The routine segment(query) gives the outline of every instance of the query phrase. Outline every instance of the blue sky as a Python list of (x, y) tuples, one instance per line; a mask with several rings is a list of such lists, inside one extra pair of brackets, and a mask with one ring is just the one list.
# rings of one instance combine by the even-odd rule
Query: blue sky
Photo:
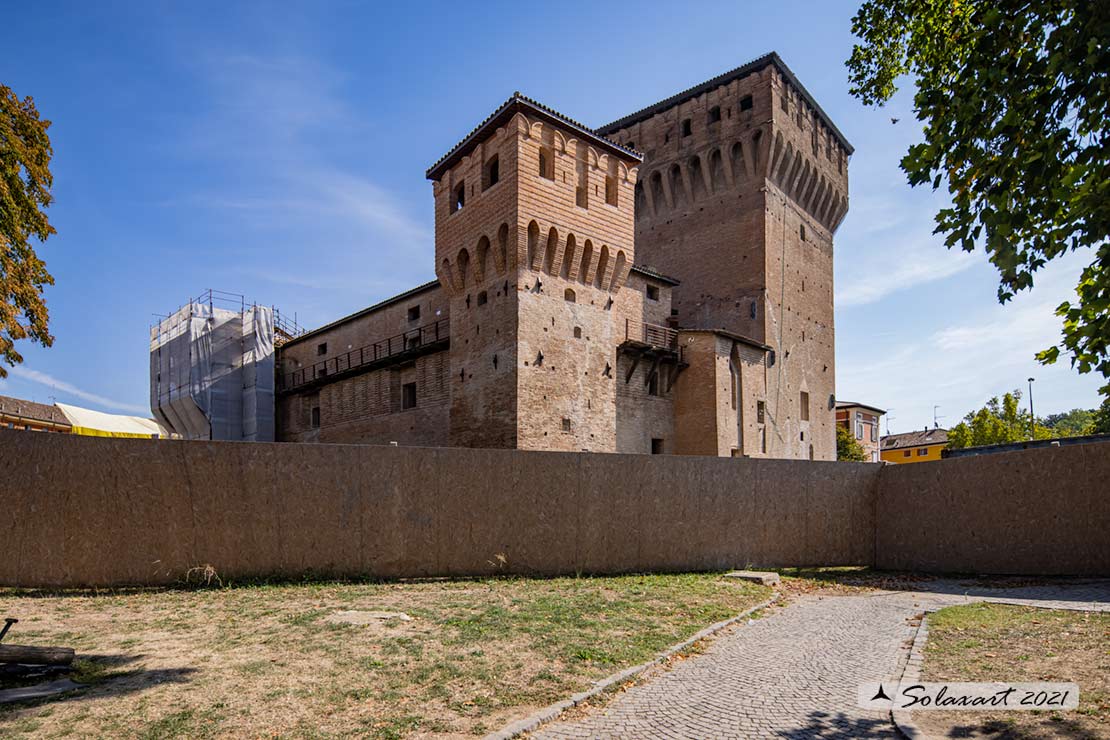
[(600, 125), (776, 49), (857, 149), (850, 163), (851, 210), (835, 238), (838, 396), (892, 409), (890, 431), (906, 431), (932, 422), (935, 404), (944, 426), (1032, 375), (1037, 413), (1097, 405), (1098, 378), (1077, 376), (1065, 362), (1045, 369), (1032, 354), (1055, 341), (1060, 329), (1051, 309), (1068, 296), (1087, 255), (1074, 255), (1039, 274), (1035, 290), (1002, 308), (995, 300), (996, 277), (983, 254), (950, 254), (930, 231), (944, 194), (910, 190), (896, 163), (920, 134), (905, 93), (884, 110), (865, 109), (849, 95), (844, 61), (850, 53), (853, 2), (613, 2), (599, 3), (169, 3), (29, 3), (6, 13), (0, 80), (21, 95), (32, 95), (52, 126), (56, 204), (48, 212), (58, 232), (40, 251), (58, 282), (47, 294), (56, 342), (50, 350), (22, 343), (25, 363), (0, 382), (0, 394), (148, 415), (148, 328), (156, 313), (167, 313), (210, 286), (295, 313), (303, 326), (314, 327), (434, 277), (432, 195), (423, 171), (516, 89), (590, 125)]

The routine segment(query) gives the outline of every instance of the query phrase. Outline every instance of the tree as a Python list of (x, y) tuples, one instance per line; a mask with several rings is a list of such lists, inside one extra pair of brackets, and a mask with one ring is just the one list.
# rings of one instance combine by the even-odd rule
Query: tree
[[(1000, 275), (998, 297), (1001, 304), (1033, 285), (1033, 274), (1051, 260), (1071, 250), (1091, 250), (1093, 259), (1081, 274), (1074, 301), (1063, 302), (1055, 312), (1063, 318), (1062, 345), (1080, 374), (1098, 370), (1108, 381), (1100, 392), (1110, 397), (1110, 128), (1105, 121), (1110, 102), (1110, 3), (1083, 0), (867, 0), (853, 18), (853, 31), (860, 39), (847, 62), (853, 94), (868, 106), (889, 102), (902, 75), (911, 75), (915, 82), (914, 113), (924, 124), (924, 141), (912, 146), (900, 163), (912, 187), (930, 182), (935, 191), (945, 182), (954, 202), (937, 214), (935, 233), (944, 233), (946, 246), (972, 251), (981, 244)], [(1062, 349), (1056, 345), (1036, 354), (1041, 363), (1055, 363)]]
[(55, 232), (43, 211), (53, 200), (50, 190), (53, 179), (48, 167), (53, 153), (47, 131), (51, 121), (41, 120), (31, 97), (20, 100), (9, 87), (0, 85), (0, 361), (0, 378), (8, 376), (4, 364), (15, 366), (24, 359), (15, 349), (15, 341), (29, 339), (44, 346), (52, 346), (53, 340), (48, 328), (49, 315), (42, 293), (45, 286), (55, 283), (43, 261), (38, 258), (31, 240), (42, 242)]
[(1053, 436), (1058, 437), (1080, 436), (1092, 433), (1095, 411), (1078, 408), (1065, 412), (1050, 414), (1042, 419), (1040, 423), (1052, 432)]
[[(1000, 399), (996, 397), (991, 398), (983, 408), (968, 413), (963, 421), (948, 431), (948, 448), (958, 448), (1025, 441), (1029, 438), (1030, 426), (1030, 413), (1020, 409), (1021, 393), (1018, 389), (1011, 393), (1007, 393)], [(1035, 439), (1048, 439), (1054, 436), (1052, 431), (1043, 426), (1035, 424)]]
[(840, 461), (869, 462), (870, 460), (863, 446), (858, 442), (849, 429), (838, 424), (836, 428), (837, 450), (837, 459)]
[(1106, 398), (1099, 408), (1094, 414), (1092, 428), (1092, 433), (1099, 434), (1110, 434), (1110, 398)]

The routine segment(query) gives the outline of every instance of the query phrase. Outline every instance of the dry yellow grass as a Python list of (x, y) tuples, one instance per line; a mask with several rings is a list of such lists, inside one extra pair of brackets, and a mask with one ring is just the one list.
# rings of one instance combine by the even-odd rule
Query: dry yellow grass
[[(81, 676), (95, 684), (82, 692), (31, 705), (0, 706), (0, 735), (152, 737), (260, 736), (315, 737), (363, 735), (373, 737), (438, 737), (481, 734), (588, 686), (593, 680), (644, 660), (711, 623), (731, 616), (768, 597), (770, 590), (709, 574), (599, 578), (461, 580), (394, 583), (261, 585), (203, 590), (154, 590), (107, 593), (34, 594), (0, 590), (0, 614), (22, 619), (6, 641), (73, 646), (82, 659)], [(413, 621), (387, 620), (359, 626), (332, 622), (327, 617), (346, 610), (393, 611), (411, 614)]]
[(1075, 711), (948, 712), (944, 711), (915, 712), (914, 720), (929, 736), (1018, 740), (1048, 740), (1052, 738), (1110, 738), (1110, 614), (1041, 609), (983, 603), (946, 608), (930, 615), (923, 671), (925, 681), (1078, 682), (1080, 689), (1080, 708)]

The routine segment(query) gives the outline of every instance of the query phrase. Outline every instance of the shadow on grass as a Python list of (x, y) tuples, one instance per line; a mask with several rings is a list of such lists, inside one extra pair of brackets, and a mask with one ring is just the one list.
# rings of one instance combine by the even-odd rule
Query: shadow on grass
[[(132, 655), (118, 654), (79, 654), (68, 677), (82, 686), (78, 689), (47, 697), (5, 704), (0, 704), (0, 722), (19, 714), (19, 710), (52, 704), (77, 702), (109, 696), (117, 696), (141, 692), (158, 685), (169, 683), (179, 684), (188, 682), (197, 669), (188, 667), (164, 669), (147, 669), (130, 667), (137, 661), (147, 656), (140, 654)], [(0, 689), (27, 686), (25, 682), (10, 677), (0, 680)]]

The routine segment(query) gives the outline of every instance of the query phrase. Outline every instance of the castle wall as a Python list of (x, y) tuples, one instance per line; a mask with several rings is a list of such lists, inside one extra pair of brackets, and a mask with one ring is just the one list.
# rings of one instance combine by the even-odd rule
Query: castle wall
[[(447, 446), (450, 408), (448, 352), (442, 351), (420, 357), (415, 361), (338, 380), (309, 391), (283, 395), (278, 404), (280, 441), (373, 444), (397, 444), (409, 446)], [(415, 383), (416, 402), (413, 408), (404, 408), (403, 386)], [(313, 407), (319, 408), (319, 426), (313, 426)]]

